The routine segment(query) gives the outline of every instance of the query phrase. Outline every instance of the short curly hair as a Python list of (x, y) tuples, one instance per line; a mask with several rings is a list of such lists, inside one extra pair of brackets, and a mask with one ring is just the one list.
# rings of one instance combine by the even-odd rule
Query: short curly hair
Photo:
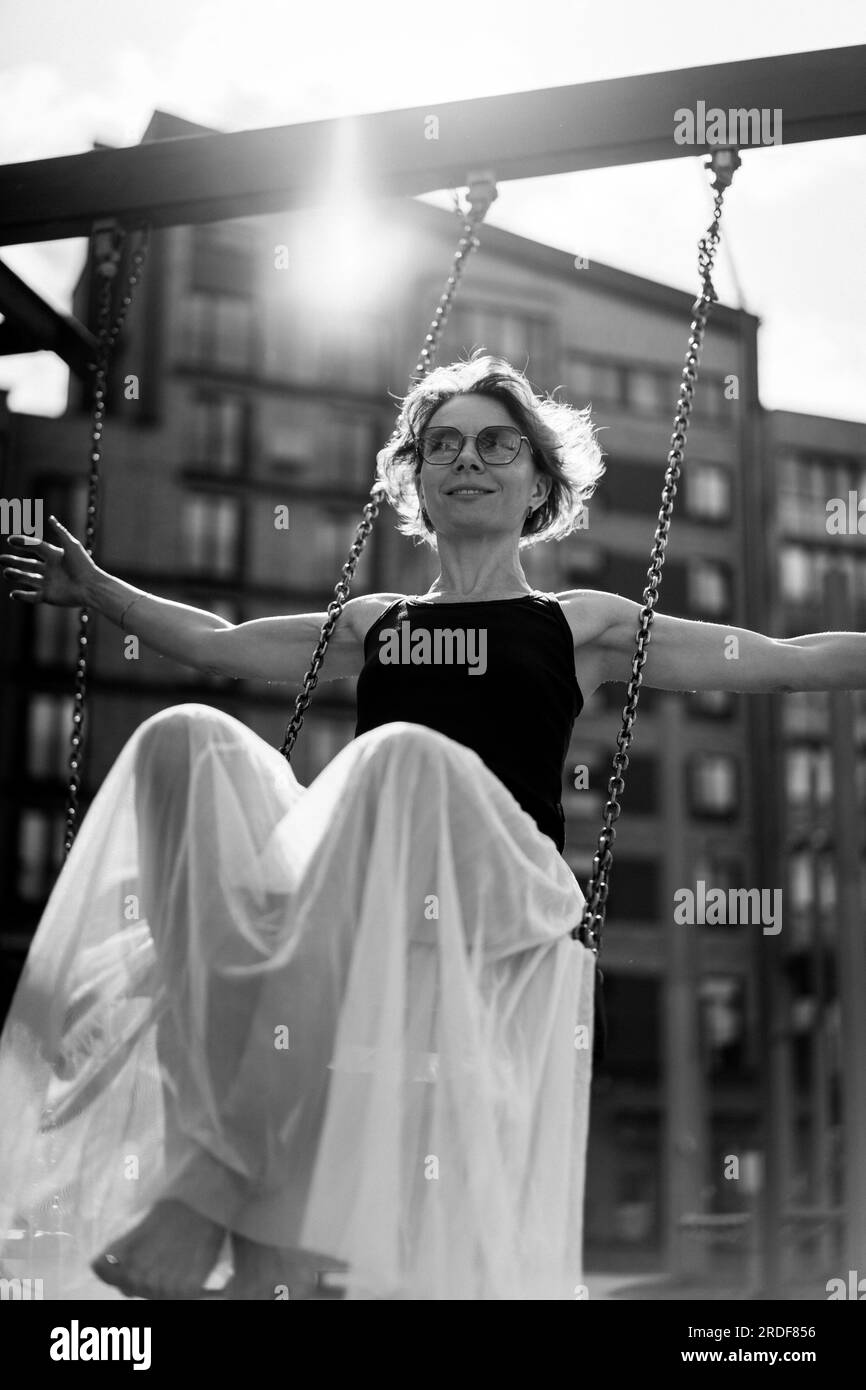
[(529, 442), (535, 466), (552, 481), (546, 500), (524, 523), (519, 542), (520, 548), (567, 536), (581, 525), (581, 516), (606, 468), (588, 405), (583, 410), (536, 393), (525, 375), (503, 358), (476, 347), (472, 354), (447, 366), (440, 366), (412, 385), (402, 402), (397, 422), (387, 446), (377, 456), (377, 481), (400, 518), (397, 530), (437, 549), (436, 532), (422, 510), (415, 483), (422, 467), (415, 443), (434, 414), (446, 401), (459, 396), (477, 394), (499, 400)]

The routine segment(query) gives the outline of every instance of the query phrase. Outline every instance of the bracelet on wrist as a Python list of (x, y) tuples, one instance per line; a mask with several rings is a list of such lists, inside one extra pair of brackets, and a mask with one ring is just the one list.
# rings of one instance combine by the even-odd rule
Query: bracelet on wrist
[(127, 614), (129, 610), (137, 601), (145, 595), (139, 594), (127, 603), (127, 604), (122, 611), (119, 621), (119, 625), (122, 629)]

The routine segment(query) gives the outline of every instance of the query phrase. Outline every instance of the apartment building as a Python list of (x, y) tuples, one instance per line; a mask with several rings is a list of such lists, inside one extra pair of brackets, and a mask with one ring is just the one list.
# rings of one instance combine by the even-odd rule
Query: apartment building
[[(861, 931), (866, 899), (866, 691), (835, 693), (814, 691), (785, 694), (777, 700), (774, 741), (779, 751), (776, 806), (778, 848), (784, 867), (788, 924), (778, 965), (775, 1003), (783, 1083), (779, 1109), (779, 1139), (789, 1205), (802, 1215), (793, 1225), (788, 1260), (826, 1261), (838, 1247), (845, 1204), (856, 1200), (845, 1182), (866, 1097), (851, 1050), (851, 1033), (843, 1021), (847, 950), (844, 935)], [(793, 412), (773, 411), (766, 414), (767, 484), (773, 493), (767, 591), (770, 629), (779, 638), (832, 630), (866, 629), (866, 555), (863, 544), (866, 485), (866, 424)], [(841, 596), (826, 587), (832, 572), (840, 579)], [(862, 995), (853, 1006), (862, 1011)]]

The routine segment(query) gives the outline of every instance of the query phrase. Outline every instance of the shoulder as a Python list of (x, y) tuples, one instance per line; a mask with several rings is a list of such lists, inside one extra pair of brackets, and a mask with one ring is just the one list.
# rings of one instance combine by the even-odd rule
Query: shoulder
[(573, 635), (575, 646), (583, 646), (601, 638), (622, 616), (622, 605), (627, 602), (618, 595), (591, 589), (571, 589), (553, 595), (560, 604)]
[(603, 591), (584, 589), (572, 589), (556, 595), (572, 634), (577, 675), (584, 701), (588, 700), (599, 686), (607, 681), (622, 679), (611, 656), (612, 636), (621, 626), (630, 632), (634, 630), (639, 605), (618, 595)]
[(409, 596), (402, 593), (384, 591), (359, 596), (348, 601), (343, 611), (343, 618), (352, 633), (358, 640), (362, 640), (373, 623), (393, 604)]

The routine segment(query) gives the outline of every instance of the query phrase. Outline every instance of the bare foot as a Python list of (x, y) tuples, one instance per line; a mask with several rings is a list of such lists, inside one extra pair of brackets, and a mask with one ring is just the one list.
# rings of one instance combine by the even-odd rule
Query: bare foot
[(233, 1232), (231, 1236), (234, 1274), (221, 1293), (222, 1298), (241, 1300), (277, 1300), (288, 1297), (293, 1300), (338, 1299), (344, 1296), (337, 1277), (327, 1282), (320, 1277), (327, 1273), (346, 1272), (347, 1264), (330, 1256), (299, 1249), (284, 1249), (260, 1244)]
[(139, 1224), (120, 1238), (111, 1242), (91, 1264), (92, 1269), (104, 1282), (116, 1286), (127, 1296), (137, 1296), (149, 1299), (197, 1299), (204, 1296), (203, 1285), (216, 1264), (225, 1237), (225, 1230), (177, 1199), (157, 1201)]

